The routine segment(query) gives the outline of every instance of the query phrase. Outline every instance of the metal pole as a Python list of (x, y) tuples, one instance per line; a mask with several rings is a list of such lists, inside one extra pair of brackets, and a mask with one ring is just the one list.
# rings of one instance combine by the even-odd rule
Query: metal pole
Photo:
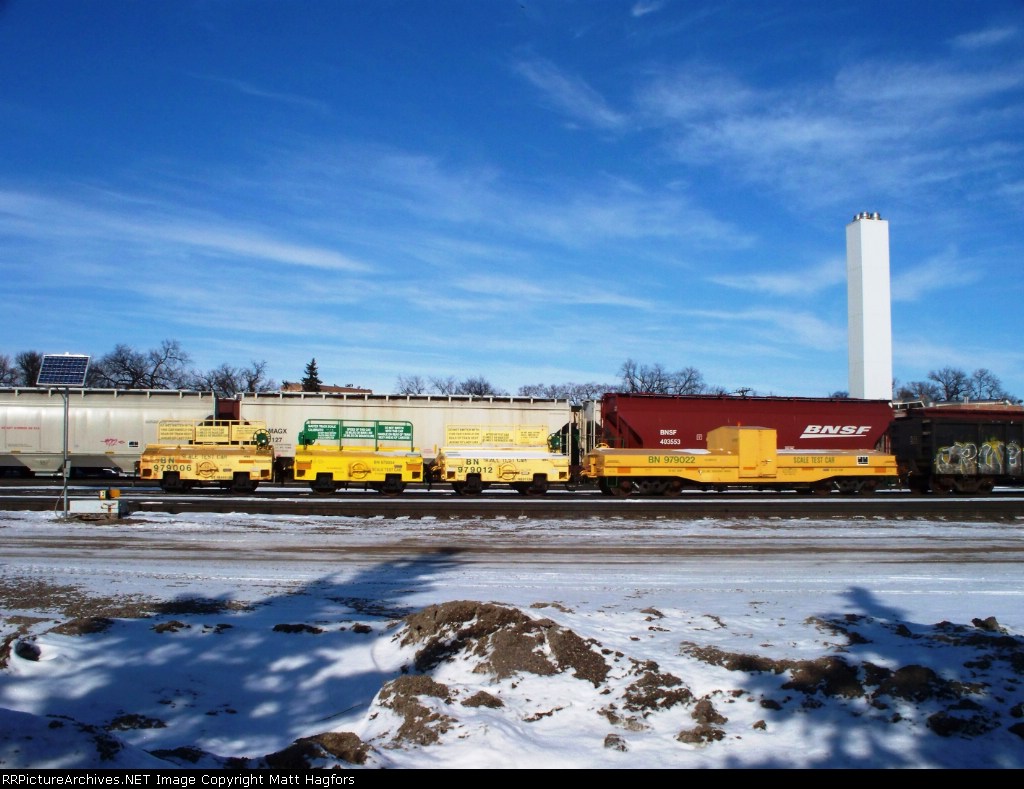
[(68, 456), (69, 409), (69, 391), (66, 387), (62, 393), (64, 402), (63, 425), (63, 513), (64, 520), (68, 518), (68, 481), (69, 477)]

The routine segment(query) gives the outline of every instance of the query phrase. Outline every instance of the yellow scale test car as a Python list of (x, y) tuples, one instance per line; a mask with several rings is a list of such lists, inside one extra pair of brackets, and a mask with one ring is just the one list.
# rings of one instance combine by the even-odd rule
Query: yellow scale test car
[(259, 482), (272, 480), (274, 457), (269, 434), (263, 422), (228, 420), (161, 420), (157, 427), (157, 442), (146, 446), (138, 462), (137, 476), (143, 481), (157, 481), (165, 492), (186, 492), (196, 485), (217, 485), (236, 493), (250, 493), (256, 490)]
[(895, 457), (879, 450), (777, 450), (777, 435), (775, 429), (747, 426), (723, 426), (708, 432), (706, 449), (684, 449), (674, 450), (597, 448), (589, 452), (582, 477), (597, 483), (603, 494), (626, 497), (635, 492), (646, 495), (677, 495), (685, 488), (712, 490), (747, 487), (765, 490), (794, 490), (800, 492), (827, 494), (833, 491), (850, 494), (870, 494), (880, 486), (897, 485), (899, 477)]
[(552, 483), (568, 483), (570, 478), (569, 459), (567, 455), (549, 450), (550, 440), (543, 425), (515, 425), (507, 426), (451, 425), (446, 427), (446, 445), (438, 452), (432, 472), (434, 481), (450, 483), (458, 495), (477, 495), (492, 484), (505, 484), (524, 495), (544, 495)]
[[(297, 481), (307, 481), (315, 493), (327, 495), (355, 483), (384, 494), (396, 495), (402, 492), (408, 483), (423, 481), (423, 457), (413, 446), (413, 427), (409, 421), (318, 419), (306, 421), (298, 439), (294, 462), (294, 476)], [(390, 444), (392, 448), (382, 448), (382, 443)], [(399, 448), (395, 444), (408, 445)]]

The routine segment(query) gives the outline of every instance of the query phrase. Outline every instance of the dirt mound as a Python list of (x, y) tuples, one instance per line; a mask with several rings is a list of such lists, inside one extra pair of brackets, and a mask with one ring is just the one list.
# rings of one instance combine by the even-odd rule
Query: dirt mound
[(357, 765), (365, 764), (370, 749), (353, 732), (329, 732), (300, 739), (283, 750), (266, 756), (265, 760), (268, 767), (277, 770), (306, 770), (317, 767), (319, 762), (331, 763), (339, 761)]
[(393, 710), (402, 718), (402, 722), (392, 741), (400, 741), (426, 745), (438, 742), (441, 736), (452, 728), (456, 722), (452, 716), (433, 710), (420, 701), (421, 696), (439, 699), (444, 704), (449, 706), (452, 702), (451, 690), (447, 686), (424, 675), (405, 675), (385, 684), (377, 698), (381, 706)]
[(601, 645), (592, 640), (586, 640), (549, 619), (532, 619), (520, 610), (495, 604), (470, 601), (454, 601), (429, 607), (406, 618), (401, 640), (403, 646), (422, 644), (415, 654), (414, 665), (418, 672), (427, 671), (461, 653), (479, 658), (475, 671), (504, 679), (521, 672), (549, 676), (571, 670), (574, 677), (592, 682), (595, 687), (607, 678), (609, 667), (602, 656), (593, 649)]

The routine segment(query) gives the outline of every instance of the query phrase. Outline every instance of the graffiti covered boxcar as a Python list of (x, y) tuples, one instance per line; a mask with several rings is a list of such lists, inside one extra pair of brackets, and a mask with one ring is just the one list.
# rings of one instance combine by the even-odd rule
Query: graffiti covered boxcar
[(1024, 486), (1024, 467), (1020, 450), (1024, 445), (1024, 408), (1017, 406), (994, 406), (970, 407), (963, 405), (912, 408), (898, 412), (890, 428), (891, 447), (899, 462), (901, 477), (910, 488), (922, 492), (945, 493), (988, 493), (996, 486)]

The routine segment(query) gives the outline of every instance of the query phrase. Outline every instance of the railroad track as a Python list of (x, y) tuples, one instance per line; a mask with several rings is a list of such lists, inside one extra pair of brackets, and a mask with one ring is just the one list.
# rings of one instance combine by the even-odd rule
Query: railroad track
[[(594, 518), (668, 519), (739, 518), (898, 518), (959, 520), (1024, 521), (1024, 492), (1000, 491), (983, 497), (927, 496), (894, 491), (868, 496), (806, 496), (789, 493), (686, 493), (674, 498), (636, 496), (622, 499), (605, 496), (593, 490), (553, 491), (543, 496), (526, 496), (495, 488), (475, 497), (460, 497), (447, 488), (411, 488), (401, 495), (389, 496), (361, 490), (344, 490), (330, 496), (315, 495), (302, 485), (265, 486), (252, 495), (238, 496), (214, 489), (184, 494), (167, 494), (155, 487), (120, 485), (117, 489), (129, 512), (273, 514), (416, 519), (520, 518), (576, 520)], [(61, 485), (47, 484), (0, 485), (0, 509), (64, 512), (64, 497)], [(99, 497), (107, 484), (69, 485), (68, 500)]]

